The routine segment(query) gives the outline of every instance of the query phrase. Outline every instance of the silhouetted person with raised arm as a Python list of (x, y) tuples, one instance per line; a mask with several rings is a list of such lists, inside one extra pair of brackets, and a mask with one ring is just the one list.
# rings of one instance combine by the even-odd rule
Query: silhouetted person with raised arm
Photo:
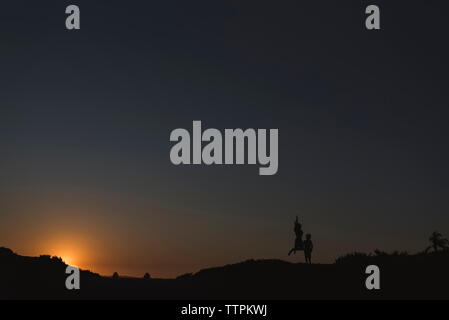
[(304, 249), (305, 259), (306, 263), (311, 264), (311, 257), (313, 249), (313, 244), (311, 240), (311, 234), (307, 234), (306, 236), (306, 240), (304, 242)]
[(302, 237), (303, 235), (302, 226), (299, 222), (298, 220), (298, 216), (296, 216), (295, 224), (294, 227), (294, 231), (296, 236), (296, 240), (300, 242), (302, 245)]
[(296, 236), (295, 241), (294, 247), (289, 251), (288, 255), (291, 255), (292, 252), (296, 253), (297, 250), (303, 250), (303, 244), (302, 237), (303, 235), (302, 226), (299, 222), (298, 220), (298, 216), (296, 216), (296, 219), (294, 223), (294, 231)]

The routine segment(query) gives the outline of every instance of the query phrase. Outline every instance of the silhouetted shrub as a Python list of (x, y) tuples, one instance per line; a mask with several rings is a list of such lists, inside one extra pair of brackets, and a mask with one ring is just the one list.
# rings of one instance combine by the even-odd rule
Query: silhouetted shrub
[(144, 277), (142, 278), (147, 279), (151, 279), (151, 277), (149, 273), (145, 273)]
[(378, 249), (374, 249), (374, 254), (370, 253), (369, 254), (357, 252), (351, 253), (343, 256), (336, 259), (335, 264), (350, 263), (366, 263), (368, 260), (371, 261), (375, 260), (378, 261), (381, 259), (381, 261), (389, 261), (393, 258), (398, 257), (407, 257), (411, 255), (406, 251), (398, 252), (400, 251), (395, 251), (391, 253), (384, 252)]
[(4, 247), (0, 247), (0, 256), (9, 256), (14, 255), (14, 252), (10, 249)]
[(378, 249), (375, 249), (374, 252), (375, 255), (378, 256), (384, 256), (388, 255), (387, 253)]
[(65, 264), (61, 257), (54, 256), (50, 259), (53, 261), (57, 263), (64, 264)]
[(119, 279), (119, 274), (116, 272), (114, 272), (113, 276), (111, 277), (115, 280)]
[(368, 256), (368, 254), (359, 252), (352, 252), (354, 253), (347, 254), (343, 256), (336, 259), (335, 263), (338, 264), (347, 263), (351, 263), (358, 262), (366, 260), (373, 255), (369, 254)]

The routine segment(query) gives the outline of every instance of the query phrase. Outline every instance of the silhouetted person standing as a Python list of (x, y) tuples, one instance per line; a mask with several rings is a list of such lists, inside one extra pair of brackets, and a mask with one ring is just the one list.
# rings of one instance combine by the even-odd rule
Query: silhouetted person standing
[(306, 236), (306, 240), (304, 242), (304, 251), (306, 263), (311, 264), (311, 257), (313, 249), (313, 244), (311, 240), (311, 234), (307, 234)]

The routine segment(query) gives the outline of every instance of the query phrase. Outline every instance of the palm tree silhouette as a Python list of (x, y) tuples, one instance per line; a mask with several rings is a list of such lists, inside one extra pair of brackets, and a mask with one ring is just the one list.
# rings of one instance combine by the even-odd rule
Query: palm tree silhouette
[(439, 248), (443, 249), (441, 250), (449, 249), (449, 240), (445, 238), (443, 238), (442, 234), (436, 231), (435, 232), (434, 231), (429, 239), (429, 240), (431, 243), (431, 245), (424, 251), (427, 252), (432, 249), (433, 247), (434, 251), (438, 251)]

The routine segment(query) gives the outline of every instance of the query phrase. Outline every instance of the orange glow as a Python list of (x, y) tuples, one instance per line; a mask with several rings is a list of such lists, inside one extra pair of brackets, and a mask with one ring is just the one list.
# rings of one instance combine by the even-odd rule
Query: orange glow
[(73, 259), (70, 256), (66, 255), (61, 255), (62, 260), (68, 265), (73, 266), (77, 265), (73, 263)]
[(84, 269), (89, 267), (90, 254), (85, 241), (83, 241), (83, 237), (75, 234), (70, 235), (53, 233), (52, 236), (41, 238), (36, 245), (37, 250), (42, 254), (46, 254), (59, 257), (68, 265), (80, 267), (80, 268)]
[(44, 250), (48, 254), (52, 256), (56, 256), (62, 258), (63, 261), (68, 265), (82, 267), (84, 266), (82, 264), (86, 262), (84, 258), (84, 254), (83, 254), (81, 249), (69, 246), (60, 246), (56, 245), (51, 248)]

